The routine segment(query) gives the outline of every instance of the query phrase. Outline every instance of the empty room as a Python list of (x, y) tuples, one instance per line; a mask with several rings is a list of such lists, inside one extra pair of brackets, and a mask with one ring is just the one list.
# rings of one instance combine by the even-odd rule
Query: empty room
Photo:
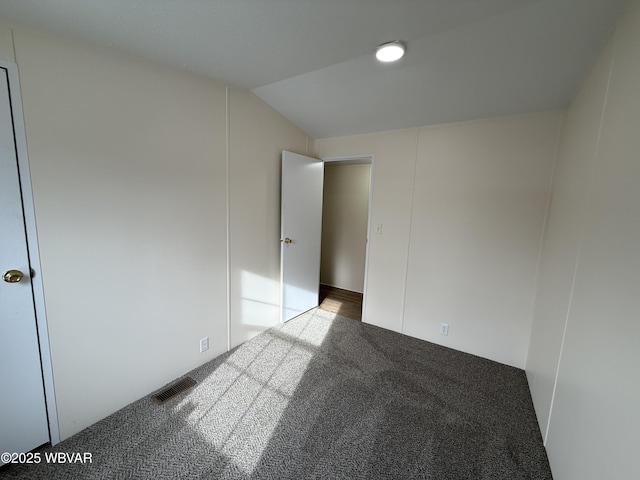
[(478, 479), (635, 480), (639, 477), (640, 414), (640, 89), (640, 0), (421, 0), (417, 1), (239, 0), (1, 0), (0, 5), (0, 198), (2, 226), (0, 265), (0, 478), (17, 479)]

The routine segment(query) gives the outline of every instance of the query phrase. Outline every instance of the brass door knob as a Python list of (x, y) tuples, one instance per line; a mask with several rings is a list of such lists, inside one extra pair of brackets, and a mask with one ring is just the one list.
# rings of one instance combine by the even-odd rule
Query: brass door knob
[(17, 283), (21, 281), (24, 275), (21, 271), (17, 270), (9, 270), (4, 273), (2, 277), (5, 282), (12, 283)]
[(286, 244), (288, 244), (292, 243), (292, 239), (291, 239), (288, 237), (287, 237), (283, 240), (280, 241), (284, 243)]

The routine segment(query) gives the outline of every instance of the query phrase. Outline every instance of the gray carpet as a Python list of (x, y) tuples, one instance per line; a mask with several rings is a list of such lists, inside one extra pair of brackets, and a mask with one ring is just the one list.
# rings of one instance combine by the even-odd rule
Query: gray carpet
[(534, 412), (524, 371), (364, 324), (316, 309), (287, 323), (273, 328), (190, 373), (199, 383), (193, 390), (159, 407), (147, 397), (135, 402), (53, 448), (44, 448), (39, 452), (92, 452), (93, 464), (65, 464), (12, 465), (0, 469), (0, 478), (41, 479), (472, 479), (552, 479)]

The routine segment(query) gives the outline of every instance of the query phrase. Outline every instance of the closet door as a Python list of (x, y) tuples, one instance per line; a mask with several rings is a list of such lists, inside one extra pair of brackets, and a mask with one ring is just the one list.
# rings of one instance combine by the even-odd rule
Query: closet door
[(7, 69), (0, 67), (0, 276), (0, 453), (5, 452), (0, 459), (0, 465), (7, 463), (12, 458), (5, 453), (21, 453), (29, 451), (49, 441), (49, 435), (38, 334), (36, 324), (31, 274), (16, 149), (12, 109)]

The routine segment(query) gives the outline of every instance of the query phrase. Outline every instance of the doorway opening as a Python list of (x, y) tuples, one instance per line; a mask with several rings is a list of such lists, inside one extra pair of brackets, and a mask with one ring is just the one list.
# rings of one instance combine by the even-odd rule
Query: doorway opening
[(322, 221), (322, 229), (319, 308), (356, 320), (363, 320), (366, 288), (366, 273), (368, 261), (368, 237), (370, 218), (370, 205), (373, 162), (371, 157), (357, 157), (324, 159), (324, 175)]

